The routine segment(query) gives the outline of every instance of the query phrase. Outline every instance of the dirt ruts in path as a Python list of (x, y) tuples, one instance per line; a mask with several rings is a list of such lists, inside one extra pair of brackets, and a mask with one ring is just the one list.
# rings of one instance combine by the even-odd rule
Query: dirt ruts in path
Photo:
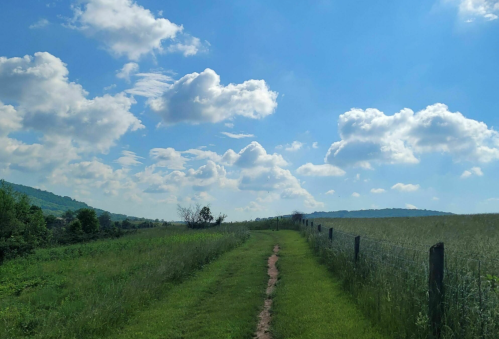
[(260, 321), (257, 328), (256, 337), (254, 338), (261, 339), (271, 339), (271, 336), (269, 330), (271, 318), (270, 311), (272, 304), (272, 300), (270, 296), (274, 289), (276, 284), (278, 275), (278, 271), (276, 265), (278, 258), (277, 254), (279, 251), (279, 246), (275, 245), (273, 250), (274, 254), (268, 258), (268, 272), (269, 278), (268, 285), (266, 291), (267, 296), (264, 302), (264, 308), (261, 312), (259, 316)]

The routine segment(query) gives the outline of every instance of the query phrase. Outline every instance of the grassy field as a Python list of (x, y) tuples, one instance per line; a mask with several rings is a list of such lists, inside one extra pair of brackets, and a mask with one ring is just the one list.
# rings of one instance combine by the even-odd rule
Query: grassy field
[(249, 235), (245, 228), (233, 227), (229, 229), (223, 227), (202, 231), (186, 231), (184, 227), (172, 228), (158, 228), (142, 230), (133, 235), (115, 240), (103, 240), (85, 244), (38, 250), (33, 255), (8, 261), (0, 267), (0, 338), (99, 338), (109, 334), (118, 327), (126, 324), (134, 314), (146, 308), (176, 285), (188, 278), (195, 270), (212, 261), (223, 253), (240, 245)]
[(236, 249), (224, 254), (217, 260), (198, 272), (187, 281), (172, 288), (164, 298), (151, 304), (147, 309), (139, 312), (129, 324), (116, 333), (109, 338), (145, 338), (149, 339), (170, 338), (252, 338), (255, 331), (257, 320), (257, 315), (262, 307), (268, 278), (267, 273), (267, 260), (272, 251), (273, 245), (278, 241), (276, 232), (258, 232), (252, 232), (249, 240), (244, 244)]
[[(395, 333), (396, 338), (427, 338), (429, 333), (428, 320), (428, 291), (429, 247), (441, 240), (445, 245), (445, 310), (442, 338), (499, 338), (499, 247), (499, 217), (495, 215), (476, 215), (472, 216), (451, 216), (412, 218), (362, 219), (314, 219), (315, 228), (302, 226), (302, 232), (314, 250), (328, 267), (342, 282), (344, 289), (354, 296), (360, 309), (372, 320), (377, 322), (386, 332)], [(354, 262), (354, 238), (360, 234), (360, 250), (358, 262)], [(328, 227), (333, 227), (333, 242), (328, 241)], [(322, 224), (323, 232), (317, 232), (317, 224)]]

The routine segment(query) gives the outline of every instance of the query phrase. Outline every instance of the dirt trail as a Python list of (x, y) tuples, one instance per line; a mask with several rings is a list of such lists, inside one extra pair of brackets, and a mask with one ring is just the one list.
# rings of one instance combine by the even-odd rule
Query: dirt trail
[(267, 297), (264, 302), (264, 308), (260, 314), (259, 317), (260, 320), (257, 328), (256, 337), (254, 338), (261, 339), (271, 339), (271, 336), (269, 330), (271, 318), (270, 311), (272, 304), (272, 300), (270, 296), (273, 291), (276, 284), (278, 275), (278, 271), (276, 265), (278, 258), (277, 254), (279, 251), (279, 246), (275, 245), (273, 250), (274, 254), (268, 258), (268, 272), (269, 278), (268, 285), (266, 291)]

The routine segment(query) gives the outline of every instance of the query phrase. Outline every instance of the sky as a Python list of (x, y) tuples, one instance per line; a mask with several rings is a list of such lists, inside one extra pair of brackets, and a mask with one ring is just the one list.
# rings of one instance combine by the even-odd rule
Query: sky
[(50, 0), (2, 1), (0, 10), (0, 177), (15, 183), (32, 186), (83, 201), (92, 206), (133, 216), (177, 220), (177, 205), (209, 204), (214, 212), (228, 214), (228, 220), (243, 220), (286, 214), (296, 210), (304, 212), (385, 208), (417, 208), (469, 214), (499, 212), (499, 81), (499, 0), (345, 1), (284, 2), (268, 1)]

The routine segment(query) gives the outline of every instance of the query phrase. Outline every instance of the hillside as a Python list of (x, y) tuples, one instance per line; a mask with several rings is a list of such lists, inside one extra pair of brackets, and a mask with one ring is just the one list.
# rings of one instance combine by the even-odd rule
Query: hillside
[(375, 218), (398, 217), (414, 217), (433, 216), (452, 215), (453, 213), (444, 212), (428, 210), (410, 209), (393, 208), (391, 209), (376, 209), (364, 210), (350, 211), (342, 210), (338, 211), (322, 212), (314, 212), (310, 214), (305, 214), (305, 217), (310, 219), (317, 218)]
[[(5, 183), (13, 188), (13, 190), (27, 195), (30, 199), (32, 204), (40, 207), (45, 214), (51, 214), (57, 216), (61, 216), (66, 210), (77, 210), (83, 208), (91, 208), (95, 210), (98, 216), (105, 212), (104, 210), (92, 207), (83, 202), (78, 201), (66, 196), (63, 197), (50, 192), (22, 185), (12, 183), (5, 181)], [(113, 221), (120, 221), (127, 218), (132, 219), (141, 219), (143, 218), (130, 217), (123, 214), (118, 214), (107, 212), (110, 214)]]

